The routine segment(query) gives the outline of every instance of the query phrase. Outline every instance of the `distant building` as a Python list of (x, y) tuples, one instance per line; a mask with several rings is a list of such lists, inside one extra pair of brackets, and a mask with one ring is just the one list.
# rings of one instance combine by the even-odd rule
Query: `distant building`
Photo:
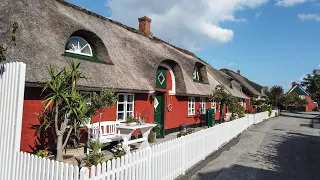
[(317, 103), (313, 101), (309, 93), (300, 85), (295, 82), (292, 83), (292, 87), (287, 93), (287, 94), (292, 93), (296, 93), (301, 99), (305, 99), (309, 102), (308, 103), (304, 108), (303, 110), (307, 112), (310, 111), (314, 110), (318, 105)]
[(237, 73), (231, 70), (227, 69), (221, 69), (220, 71), (228, 75), (234, 80), (240, 84), (241, 84), (242, 90), (245, 95), (249, 98), (249, 101), (246, 101), (246, 109), (251, 110), (255, 109), (256, 107), (250, 103), (251, 98), (259, 99), (263, 99), (268, 96), (264, 93), (268, 91), (268, 87), (264, 86), (262, 86), (256, 83), (241, 75), (241, 71), (239, 70), (238, 69)]

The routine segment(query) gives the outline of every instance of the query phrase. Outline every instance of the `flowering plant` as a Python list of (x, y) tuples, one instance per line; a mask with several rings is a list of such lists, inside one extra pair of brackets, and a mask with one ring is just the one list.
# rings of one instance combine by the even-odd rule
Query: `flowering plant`
[[(119, 158), (127, 154), (126, 153), (126, 152), (124, 148), (122, 143), (120, 143), (116, 145), (111, 149), (114, 155), (114, 158), (118, 158), (119, 156)], [(130, 147), (129, 148), (130, 150)]]

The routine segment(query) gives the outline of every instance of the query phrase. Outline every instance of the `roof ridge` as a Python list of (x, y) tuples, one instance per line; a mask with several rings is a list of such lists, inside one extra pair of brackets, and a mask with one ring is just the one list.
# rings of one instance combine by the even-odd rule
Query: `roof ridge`
[(121, 27), (124, 28), (129, 31), (137, 34), (142, 35), (146, 37), (155, 42), (162, 43), (166, 44), (174, 48), (183, 53), (191, 56), (206, 64), (207, 65), (211, 66), (211, 65), (193, 53), (185, 49), (181, 48), (180, 48), (165, 41), (155, 36), (151, 37), (147, 34), (142, 31), (123, 24), (119, 22), (106, 17), (91, 11), (82, 7), (75, 5), (64, 0), (55, 0), (58, 2), (62, 4), (70, 7), (83, 12), (89, 15), (91, 15), (103, 20), (105, 20)]

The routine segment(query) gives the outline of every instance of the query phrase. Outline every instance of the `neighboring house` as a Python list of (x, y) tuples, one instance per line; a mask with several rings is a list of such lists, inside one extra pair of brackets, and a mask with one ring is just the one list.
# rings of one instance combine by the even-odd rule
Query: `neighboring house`
[(312, 100), (312, 99), (308, 92), (300, 85), (295, 82), (292, 83), (292, 87), (287, 93), (287, 94), (291, 93), (295, 93), (302, 99), (306, 99), (308, 103), (307, 105), (303, 107), (303, 110), (307, 112), (310, 111), (314, 110), (317, 106), (318, 108), (318, 104)]
[[(241, 84), (242, 88), (244, 94), (246, 94), (248, 98), (251, 98), (262, 99), (266, 97), (265, 91), (266, 92), (268, 91), (268, 87), (265, 87), (258, 84), (249, 80), (249, 79), (241, 75), (240, 69), (239, 71), (238, 69), (237, 73), (231, 70), (227, 69), (222, 69), (219, 71), (223, 72), (228, 75), (234, 80), (240, 84)], [(255, 106), (251, 105), (250, 100), (248, 101), (246, 101), (246, 109), (251, 110), (254, 108), (254, 107)]]
[[(17, 34), (18, 40), (16, 45), (11, 47), (6, 54), (7, 62), (19, 61), (27, 64), (26, 82), (25, 93), (21, 147), (21, 151), (30, 151), (35, 145), (36, 140), (34, 126), (40, 123), (35, 113), (40, 113), (43, 108), (41, 103), (43, 98), (42, 89), (48, 77), (48, 69), (51, 65), (61, 70), (71, 60), (80, 59), (80, 70), (87, 77), (78, 82), (81, 92), (91, 98), (92, 92), (101, 90), (102, 87), (114, 88), (117, 94), (118, 102), (102, 114), (102, 121), (122, 121), (131, 116), (138, 116), (144, 118), (146, 122), (155, 122), (163, 124), (162, 135), (178, 130), (182, 123), (196, 125), (205, 122), (205, 108), (216, 108), (216, 119), (219, 119), (219, 104), (215, 102), (210, 102), (208, 97), (216, 86), (221, 84), (226, 86), (226, 90), (235, 96), (246, 100), (247, 96), (242, 92), (241, 85), (225, 74), (215, 69), (189, 51), (176, 47), (153, 36), (150, 30), (151, 19), (147, 17), (139, 18), (139, 30), (127, 26), (61, 0), (5, 0), (1, 2), (0, 27), (0, 39), (6, 38), (10, 34), (8, 26), (15, 21), (20, 25)], [(97, 122), (99, 117), (93, 117), (92, 121)]]

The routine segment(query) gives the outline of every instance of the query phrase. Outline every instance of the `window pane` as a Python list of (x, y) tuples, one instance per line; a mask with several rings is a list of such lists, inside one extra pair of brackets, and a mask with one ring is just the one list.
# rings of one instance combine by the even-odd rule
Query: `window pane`
[(118, 111), (124, 111), (124, 104), (118, 104)]
[(129, 102), (133, 102), (134, 100), (133, 95), (128, 95), (128, 97), (127, 101)]
[(133, 104), (127, 104), (127, 111), (133, 111)]
[(88, 45), (86, 46), (82, 49), (81, 53), (87, 54), (91, 54), (91, 51)]
[(118, 96), (118, 102), (124, 102), (124, 95), (120, 94)]
[(122, 113), (118, 113), (118, 120), (124, 120), (124, 114)]
[(133, 112), (128, 112), (127, 114), (127, 118), (131, 117), (132, 116), (133, 118)]

